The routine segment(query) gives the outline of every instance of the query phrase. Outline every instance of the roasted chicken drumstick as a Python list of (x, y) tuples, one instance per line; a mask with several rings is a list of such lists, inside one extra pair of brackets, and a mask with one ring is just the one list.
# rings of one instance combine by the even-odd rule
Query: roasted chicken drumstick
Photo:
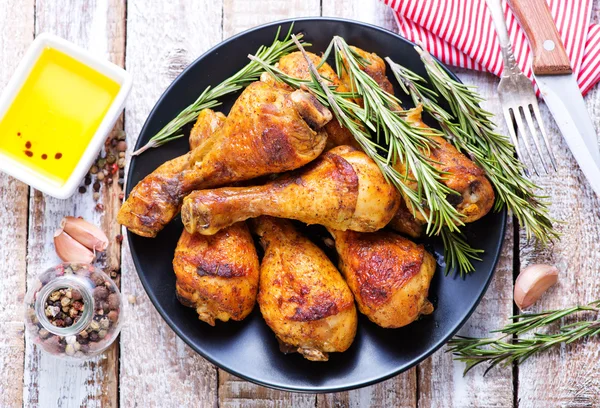
[[(438, 145), (430, 150), (430, 156), (434, 161), (434, 166), (447, 173), (444, 183), (461, 195), (449, 197), (451, 202), (464, 217), (463, 222), (472, 222), (482, 217), (490, 211), (494, 201), (494, 192), (489, 182), (481, 169), (443, 138), (439, 137), (431, 137)], [(404, 234), (415, 237), (422, 234), (426, 221), (424, 216), (416, 211), (414, 216), (409, 200), (406, 200), (407, 204), (401, 206), (390, 224), (391, 227)], [(395, 90), (386, 75), (386, 64), (376, 53), (369, 53), (357, 47), (350, 47), (356, 52), (367, 62), (364, 68), (365, 73), (372, 77), (379, 86), (387, 92), (393, 94)], [(278, 67), (286, 74), (302, 79), (310, 79), (310, 74), (307, 62), (299, 51), (280, 58)], [(358, 147), (351, 133), (346, 129), (341, 127), (335, 118), (325, 128), (328, 134), (328, 146), (342, 145), (350, 145)], [(342, 77), (338, 78), (334, 70), (325, 62), (319, 69), (319, 73), (336, 85), (339, 91), (347, 91), (353, 88), (347, 70), (342, 70)], [(427, 127), (421, 120), (420, 109), (414, 109), (406, 119), (416, 126)], [(315, 65), (320, 64), (321, 58), (314, 54), (307, 53)], [(407, 169), (399, 162), (396, 167), (402, 175)], [(416, 186), (408, 182), (411, 187), (416, 188)]]
[(252, 310), (256, 301), (259, 276), (259, 262), (253, 240), (245, 223), (238, 223), (211, 236), (183, 232), (176, 248), (173, 266), (176, 276), (176, 285), (177, 297), (182, 304), (196, 309), (200, 320), (214, 326), (217, 319), (223, 321), (244, 319)]
[(223, 125), (216, 134), (187, 154), (165, 163), (145, 178), (134, 188), (118, 214), (118, 222), (124, 225), (131, 231), (142, 236), (153, 237), (178, 213), (184, 196), (195, 189), (212, 187), (273, 173), (282, 172), (300, 167), (317, 157), (325, 147), (326, 133), (310, 128), (309, 124), (324, 124), (331, 118), (331, 113), (316, 101), (313, 96), (303, 91), (292, 92), (260, 82), (255, 82), (247, 87), (236, 101)]
[(314, 244), (296, 231), (290, 221), (268, 217), (261, 217), (249, 222), (259, 237), (265, 252), (260, 268), (260, 285), (258, 301), (262, 315), (281, 343), (282, 351), (296, 351), (302, 354), (306, 359), (314, 361), (327, 361), (329, 352), (342, 352), (348, 349), (353, 341), (357, 326), (357, 315), (351, 291), (335, 267), (323, 252)]
[(375, 163), (362, 152), (348, 146), (339, 146), (322, 155), (316, 160), (298, 171), (286, 174), (262, 186), (246, 187), (232, 187), (195, 191), (186, 197), (182, 209), (182, 219), (187, 231), (210, 235), (236, 222), (263, 215), (268, 215), (299, 220), (309, 224), (320, 224), (334, 229), (364, 231), (375, 231), (384, 227), (390, 220), (397, 210), (400, 200), (397, 190), (387, 182)]
[[(258, 289), (259, 263), (253, 240), (245, 223), (237, 223), (212, 236), (206, 236), (198, 234), (191, 234), (184, 230), (177, 244), (173, 265), (176, 276), (176, 294), (182, 304), (196, 309), (199, 319), (211, 325), (215, 325), (215, 320), (242, 320), (251, 312), (255, 304)], [(190, 144), (193, 148), (206, 141), (223, 125), (225, 117), (222, 113), (206, 109), (200, 112), (198, 119), (190, 135)]]
[(342, 231), (330, 230), (335, 240), (336, 249), (340, 258), (339, 268), (353, 293), (361, 313), (365, 314), (370, 320), (384, 328), (396, 328), (404, 326), (414, 321), (421, 315), (433, 313), (433, 307), (427, 298), (430, 283), (435, 271), (436, 265), (434, 258), (424, 248), (393, 232), (379, 231), (372, 233), (359, 233), (352, 231)]

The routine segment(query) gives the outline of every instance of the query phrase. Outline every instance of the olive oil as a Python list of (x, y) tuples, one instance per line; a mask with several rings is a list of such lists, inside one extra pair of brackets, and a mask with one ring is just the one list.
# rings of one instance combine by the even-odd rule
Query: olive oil
[(120, 89), (120, 85), (116, 82), (88, 66), (53, 48), (45, 48), (42, 52), (13, 102), (0, 122), (0, 151), (20, 163), (30, 168), (57, 185), (63, 185), (72, 173)]

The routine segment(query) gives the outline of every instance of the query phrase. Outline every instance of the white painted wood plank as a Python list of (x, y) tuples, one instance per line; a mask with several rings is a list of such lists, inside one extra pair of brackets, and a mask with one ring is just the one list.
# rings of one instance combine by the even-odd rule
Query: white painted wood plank
[[(24, 405), (29, 406), (65, 407), (70, 406), (105, 407), (116, 406), (117, 396), (117, 344), (113, 346), (102, 356), (83, 363), (67, 363), (44, 354), (31, 343), (26, 344), (24, 392)], [(47, 0), (36, 0), (36, 33), (47, 32), (54, 33), (117, 63), (123, 64), (124, 36), (123, 30), (125, 13), (124, 2), (117, 0), (99, 0), (82, 2), (77, 0), (58, 2)], [(112, 189), (103, 189), (102, 200), (107, 211), (99, 212), (94, 210), (96, 204), (93, 200), (91, 189), (85, 194), (76, 193), (70, 200), (53, 199), (33, 190), (30, 197), (28, 253), (28, 281), (46, 268), (60, 262), (54, 251), (52, 243), (53, 232), (58, 226), (62, 217), (68, 215), (80, 216), (102, 227), (110, 237), (114, 238), (114, 208), (117, 204), (118, 188), (116, 182)], [(118, 269), (119, 244), (112, 239), (107, 256), (99, 265), (107, 270)]]
[[(144, 291), (133, 265), (128, 246), (123, 245), (122, 286), (124, 296), (136, 296), (135, 304), (126, 303), (125, 313), (130, 317), (124, 327), (121, 336), (120, 403), (122, 407), (167, 407), (216, 406), (217, 386), (216, 369), (182, 342), (161, 318)], [(128, 4), (126, 66), (134, 78), (134, 86), (126, 107), (125, 122), (130, 154), (141, 128), (149, 112), (162, 92), (187, 65), (209, 48), (222, 40), (221, 20), (222, 6), (221, 1), (207, 0), (193, 2), (184, 0), (166, 2), (161, 0), (146, 1), (130, 0)], [(163, 271), (167, 274), (173, 271)]]
[[(452, 360), (452, 356), (446, 352), (445, 346), (419, 366), (419, 407), (508, 407), (513, 405), (513, 391), (512, 368), (500, 368), (483, 377), (483, 368), (474, 369), (467, 376), (463, 377), (464, 364)], [(491, 284), (481, 303), (459, 334), (467, 336), (488, 336), (488, 331), (498, 327), (505, 323), (505, 319), (513, 313), (512, 297), (513, 267), (513, 232), (512, 221), (508, 225), (501, 257)], [(486, 100), (483, 107), (496, 114), (496, 121), (501, 131), (506, 132), (506, 126), (500, 115), (501, 111), (496, 90), (498, 79), (490, 75), (463, 70), (456, 70), (459, 76), (465, 83), (477, 85), (481, 94)]]
[[(352, 406), (351, 407), (371, 406), (384, 407), (388, 406), (401, 407), (417, 407), (417, 384), (416, 367), (389, 380), (369, 387), (341, 393), (317, 395), (318, 407)], [(362, 1), (350, 0), (323, 2), (322, 15), (347, 18), (377, 25), (395, 31), (395, 23), (390, 8), (378, 0), (366, 0)]]
[[(558, 172), (550, 176), (535, 178), (552, 200), (551, 215), (564, 223), (556, 225), (562, 234), (560, 241), (545, 249), (526, 244), (521, 232), (521, 267), (536, 263), (548, 263), (557, 265), (560, 271), (559, 282), (533, 307), (533, 311), (567, 307), (600, 299), (600, 287), (598, 283), (600, 272), (600, 200), (592, 191), (552, 119), (545, 105), (541, 103), (540, 107), (559, 167)], [(542, 406), (581, 407), (600, 406), (600, 341), (596, 338), (561, 347), (531, 358), (519, 367), (517, 398), (520, 406), (526, 408)], [(585, 98), (588, 110), (596, 128), (600, 130), (600, 89), (596, 86)], [(597, 23), (600, 19), (600, 2), (595, 2), (591, 20)]]
[[(5, 375), (0, 376), (0, 407), (22, 406), (24, 350), (23, 297), (25, 292), (26, 268), (27, 205), (28, 186), (4, 174), (0, 174), (0, 247), (0, 318), (0, 368)], [(7, 1), (0, 3), (0, 90), (7, 83), (27, 47), (33, 39), (34, 21), (34, 5), (33, 0), (27, 1)]]
[[(316, 16), (320, 14), (320, 5), (318, 0), (298, 0), (294, 1), (260, 0), (253, 1), (237, 0), (224, 0), (223, 30), (224, 38), (261, 24), (287, 18), (307, 16)], [(291, 393), (273, 390), (244, 381), (219, 369), (219, 406), (231, 408), (236, 407), (286, 407), (290, 406), (297, 407), (315, 407), (315, 395)]]
[(320, 0), (293, 0), (289, 1), (271, 0), (224, 0), (224, 9), (223, 24), (224, 38), (228, 38), (237, 33), (262, 24), (288, 18), (299, 17), (316, 16), (320, 15)]

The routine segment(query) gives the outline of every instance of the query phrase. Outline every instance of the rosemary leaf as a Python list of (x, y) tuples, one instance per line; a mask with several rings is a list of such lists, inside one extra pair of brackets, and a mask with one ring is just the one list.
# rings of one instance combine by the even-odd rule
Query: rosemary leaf
[[(217, 100), (226, 95), (237, 92), (251, 83), (258, 80), (260, 76), (264, 71), (261, 65), (252, 61), (235, 74), (213, 88), (209, 86), (202, 93), (195, 102), (187, 107), (182, 111), (156, 134), (152, 137), (148, 143), (133, 153), (133, 155), (138, 155), (150, 148), (158, 147), (171, 141), (184, 136), (181, 132), (183, 126), (196, 120), (200, 111), (207, 108), (213, 108), (222, 104)], [(270, 46), (260, 46), (255, 55), (269, 64), (277, 62), (281, 57), (295, 50), (296, 46), (291, 39), (293, 24), (292, 24), (286, 36), (281, 41), (279, 38), (281, 27), (278, 28), (274, 41)], [(302, 41), (302, 33), (295, 36), (306, 46), (311, 45)]]
[(553, 220), (549, 216), (546, 198), (535, 193), (539, 188), (530, 180), (524, 176), (524, 167), (515, 155), (515, 148), (506, 136), (497, 133), (491, 120), (493, 115), (480, 107), (481, 98), (471, 86), (466, 85), (452, 79), (426, 51), (416, 47), (429, 75), (430, 82), (437, 93), (449, 102), (452, 114), (445, 111), (434, 101), (436, 93), (423, 86), (424, 80), (388, 58), (386, 59), (398, 80), (412, 96), (416, 103), (421, 103), (426, 111), (438, 121), (445, 134), (458, 149), (470, 155), (477, 165), (483, 169), (496, 190), (497, 198), (494, 208), (497, 211), (506, 206), (516, 217), (520, 225), (524, 227), (528, 240), (535, 236), (542, 244), (546, 244), (559, 237), (552, 224)]
[[(468, 373), (471, 369), (480, 364), (487, 363), (488, 367), (485, 373), (498, 364), (506, 365), (522, 363), (533, 355), (547, 350), (563, 343), (569, 344), (585, 337), (597, 336), (600, 332), (600, 319), (598, 315), (600, 311), (600, 301), (596, 301), (584, 306), (577, 306), (565, 309), (553, 310), (532, 314), (515, 315), (510, 317), (511, 322), (500, 329), (492, 331), (492, 333), (501, 333), (501, 336), (494, 338), (479, 338), (456, 336), (448, 344), (448, 352), (453, 353), (455, 360), (466, 363), (464, 374)], [(552, 333), (531, 332), (539, 328), (546, 328), (550, 325), (566, 317), (570, 317), (583, 312), (592, 312), (596, 315), (591, 319), (578, 321), (568, 324), (562, 325)], [(521, 335), (529, 332), (532, 337), (524, 338), (512, 338), (513, 335)]]
[(472, 260), (481, 260), (480, 255), (484, 250), (472, 248), (467, 242), (463, 233), (459, 231), (451, 231), (447, 228), (443, 228), (440, 234), (442, 238), (444, 246), (444, 257), (446, 263), (444, 271), (445, 275), (447, 275), (454, 270), (462, 277), (474, 271), (475, 269), (472, 263)]

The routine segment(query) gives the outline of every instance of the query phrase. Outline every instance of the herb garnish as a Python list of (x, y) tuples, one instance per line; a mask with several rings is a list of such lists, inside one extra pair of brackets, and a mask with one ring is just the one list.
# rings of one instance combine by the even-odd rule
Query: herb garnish
[[(213, 88), (207, 87), (194, 103), (188, 106), (151, 138), (148, 143), (133, 153), (133, 155), (138, 155), (150, 148), (157, 147), (176, 139), (183, 137), (184, 135), (181, 131), (183, 126), (196, 120), (200, 111), (209, 108), (213, 108), (221, 104), (218, 99), (228, 94), (234, 93), (245, 87), (251, 83), (257, 81), (264, 70), (261, 65), (252, 61), (235, 74)], [(266, 62), (272, 64), (276, 62), (283, 56), (297, 49), (291, 38), (293, 23), (283, 40), (279, 40), (281, 27), (278, 28), (274, 41), (270, 46), (262, 46), (257, 50), (256, 55)], [(302, 41), (303, 34), (298, 34), (296, 37), (305, 45), (311, 45)]]
[[(565, 309), (552, 310), (533, 314), (526, 314), (516, 315), (509, 318), (512, 322), (498, 330), (492, 331), (492, 333), (502, 333), (502, 336), (495, 338), (477, 338), (458, 336), (449, 341), (449, 351), (455, 355), (454, 359), (466, 363), (464, 374), (479, 364), (489, 363), (486, 373), (501, 362), (505, 366), (514, 363), (518, 365), (526, 360), (532, 355), (562, 344), (569, 344), (584, 337), (590, 337), (600, 334), (600, 319), (597, 315), (600, 311), (600, 301), (596, 301), (584, 306), (577, 306)], [(546, 327), (559, 320), (579, 312), (596, 312), (596, 319), (583, 320), (560, 326), (556, 332), (551, 334), (536, 332), (527, 338), (513, 338), (511, 337), (528, 333), (535, 329)]]
[(416, 104), (422, 104), (423, 108), (439, 123), (447, 138), (460, 150), (470, 155), (473, 161), (483, 169), (496, 190), (497, 195), (494, 210), (498, 211), (505, 206), (515, 215), (520, 225), (524, 227), (528, 240), (535, 236), (541, 243), (546, 244), (560, 235), (552, 227), (552, 220), (549, 216), (547, 204), (543, 201), (546, 197), (539, 196), (534, 191), (540, 188), (524, 175), (524, 167), (515, 154), (515, 148), (507, 137), (496, 132), (492, 120), (493, 114), (481, 108), (480, 104), (483, 100), (472, 87), (456, 81), (425, 51), (416, 47), (426, 68), (433, 88), (449, 103), (452, 113), (448, 113), (435, 102), (436, 93), (423, 86), (424, 79), (389, 59), (385, 58), (399, 82), (412, 97)]

